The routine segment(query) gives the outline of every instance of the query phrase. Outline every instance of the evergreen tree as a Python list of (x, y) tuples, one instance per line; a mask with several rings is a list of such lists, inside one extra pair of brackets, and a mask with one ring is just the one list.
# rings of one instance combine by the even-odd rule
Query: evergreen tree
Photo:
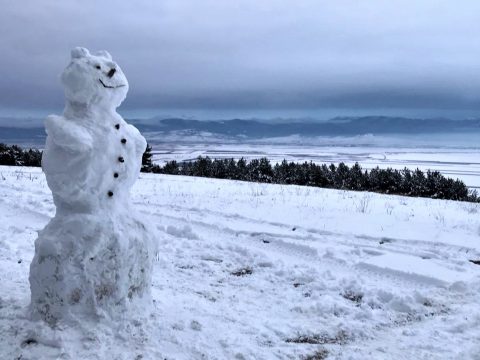
[(248, 172), (246, 160), (242, 157), (237, 163), (238, 180), (247, 180), (247, 172)]
[(141, 171), (144, 172), (152, 172), (153, 167), (152, 156), (152, 148), (148, 143), (145, 152), (143, 153), (142, 160), (142, 164)]
[(277, 183), (284, 184), (289, 184), (290, 182), (290, 171), (289, 166), (287, 160), (284, 159), (280, 164), (276, 164), (273, 170), (274, 174), (274, 178), (275, 178)]
[(197, 159), (193, 164), (193, 176), (206, 177), (210, 177), (212, 174), (212, 162), (210, 158), (208, 156), (204, 158), (204, 157), (199, 156)]
[(178, 163), (174, 160), (168, 162), (164, 165), (162, 173), (166, 174), (177, 175), (181, 172), (180, 171)]
[(327, 167), (323, 165), (321, 166), (311, 163), (310, 177), (310, 181), (309, 185), (313, 186), (322, 187), (329, 187), (330, 185), (328, 177), (328, 172), (329, 172)]
[(233, 158), (232, 158), (228, 160), (224, 160), (226, 161), (225, 169), (226, 167), (226, 178), (229, 179), (237, 180), (240, 179), (240, 172), (238, 168), (237, 163)]
[(273, 170), (269, 160), (266, 158), (262, 158), (258, 160), (254, 169), (252, 169), (256, 178), (259, 182), (271, 183), (273, 179)]
[(209, 176), (216, 178), (223, 179), (227, 177), (226, 165), (224, 161), (216, 159), (212, 162), (211, 166), (211, 170)]
[(352, 190), (362, 190), (366, 189), (366, 183), (364, 175), (361, 166), (357, 163), (355, 163), (351, 168), (349, 171), (349, 175), (347, 179), (347, 187)]

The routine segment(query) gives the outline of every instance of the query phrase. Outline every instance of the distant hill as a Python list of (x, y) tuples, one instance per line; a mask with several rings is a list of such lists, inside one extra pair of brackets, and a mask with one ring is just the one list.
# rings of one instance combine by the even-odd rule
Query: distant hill
[[(207, 134), (216, 136), (220, 138), (247, 139), (259, 139), (291, 136), (295, 135), (303, 137), (330, 136), (351, 136), (371, 134), (376, 135), (410, 134), (415, 135), (421, 134), (480, 133), (480, 119), (461, 120), (439, 119), (417, 119), (398, 117), (374, 116), (364, 117), (339, 117), (326, 121), (319, 122), (309, 121), (298, 121), (276, 123), (253, 120), (234, 119), (219, 121), (195, 120), (176, 118), (161, 119), (155, 118), (147, 120), (132, 119), (128, 120), (136, 125), (148, 138), (150, 133), (155, 133), (156, 139), (160, 135), (194, 136)], [(45, 138), (44, 128), (27, 126), (18, 121), (7, 122), (5, 118), (0, 120), (0, 142), (26, 144), (24, 143), (41, 144)], [(29, 118), (29, 124), (34, 123)]]

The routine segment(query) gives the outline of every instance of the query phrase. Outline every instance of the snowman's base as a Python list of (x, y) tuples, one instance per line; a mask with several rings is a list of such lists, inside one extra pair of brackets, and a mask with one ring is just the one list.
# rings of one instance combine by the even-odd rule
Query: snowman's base
[(82, 214), (58, 215), (40, 232), (35, 244), (35, 255), (31, 265), (30, 275), (31, 299), (31, 309), (33, 317), (43, 319), (52, 325), (61, 320), (90, 317), (126, 318), (131, 313), (138, 316), (149, 311), (151, 305), (150, 294), (152, 264), (156, 249), (153, 233), (130, 209), (120, 213)]

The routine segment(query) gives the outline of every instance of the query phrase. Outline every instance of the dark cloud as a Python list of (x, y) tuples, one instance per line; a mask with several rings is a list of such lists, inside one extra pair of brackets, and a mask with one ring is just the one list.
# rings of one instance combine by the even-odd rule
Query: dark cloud
[(480, 26), (478, 20), (480, 2), (467, 0), (460, 2), (435, 0), (313, 1), (248, 0), (244, 1), (185, 0), (153, 1), (80, 1), (29, 0), (3, 2), (0, 17), (0, 68), (2, 72), (0, 86), (0, 108), (52, 108), (61, 106), (63, 99), (58, 76), (68, 62), (70, 49), (75, 46), (109, 50), (128, 76), (132, 88), (123, 108), (132, 110), (141, 108), (280, 109), (333, 107), (338, 108), (394, 108), (480, 109)]

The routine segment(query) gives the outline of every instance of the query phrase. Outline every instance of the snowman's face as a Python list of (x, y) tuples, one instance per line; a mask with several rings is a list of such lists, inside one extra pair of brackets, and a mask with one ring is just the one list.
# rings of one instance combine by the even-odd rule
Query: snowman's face
[(71, 53), (71, 62), (64, 71), (61, 78), (65, 89), (65, 95), (68, 101), (75, 103), (84, 104), (88, 106), (94, 106), (110, 108), (117, 108), (125, 98), (128, 91), (128, 82), (120, 67), (113, 61), (109, 53), (105, 51), (100, 51), (94, 54), (90, 54), (88, 50), (84, 48), (74, 48)]

